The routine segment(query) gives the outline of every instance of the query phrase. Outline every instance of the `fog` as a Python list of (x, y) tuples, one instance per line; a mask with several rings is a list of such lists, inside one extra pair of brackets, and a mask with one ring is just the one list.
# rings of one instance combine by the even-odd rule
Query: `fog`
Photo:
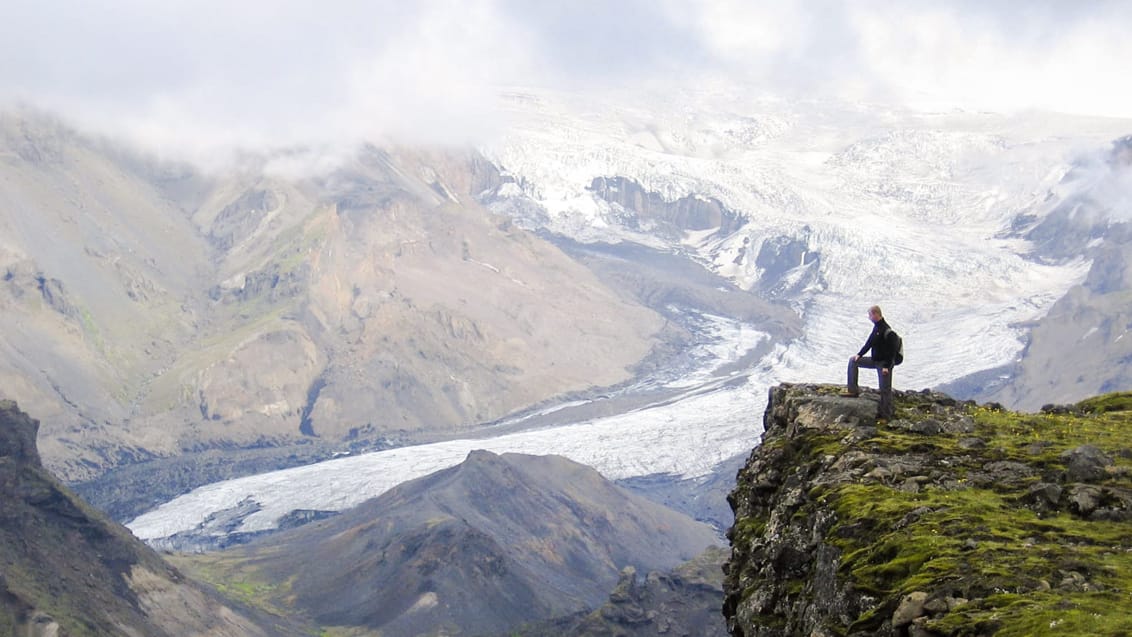
[(449, 145), (477, 144), (493, 138), (508, 125), (497, 97), (502, 88), (521, 86), (597, 95), (632, 94), (647, 102), (648, 92), (696, 89), (706, 83), (725, 84), (754, 96), (774, 95), (792, 99), (851, 99), (932, 109), (1047, 110), (1132, 118), (1132, 84), (1125, 81), (1124, 60), (1132, 58), (1132, 41), (1125, 32), (1132, 19), (1132, 4), (1121, 2), (948, 2), (672, 0), (583, 1), (567, 3), (508, 0), (423, 0), (411, 4), (386, 0), (195, 2), (8, 0), (0, 27), (0, 108), (22, 104), (49, 111), (78, 126), (136, 143), (156, 152), (201, 159), (242, 149), (329, 148), (370, 140)]

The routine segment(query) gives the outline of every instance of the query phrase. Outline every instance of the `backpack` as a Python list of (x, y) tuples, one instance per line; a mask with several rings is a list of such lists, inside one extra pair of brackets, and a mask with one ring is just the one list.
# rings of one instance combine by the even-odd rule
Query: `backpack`
[(889, 327), (885, 335), (886, 342), (890, 340), (893, 346), (893, 366), (899, 365), (904, 361), (903, 342), (899, 334)]

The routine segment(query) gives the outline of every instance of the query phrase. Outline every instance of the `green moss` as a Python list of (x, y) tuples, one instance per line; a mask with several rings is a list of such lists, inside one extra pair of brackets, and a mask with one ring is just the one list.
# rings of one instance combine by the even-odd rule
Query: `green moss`
[(1076, 407), (1083, 412), (1095, 414), (1102, 414), (1110, 412), (1127, 412), (1132, 411), (1132, 392), (1117, 392), (1087, 399), (1077, 403)]
[[(1113, 484), (1132, 488), (1132, 454), (1127, 452), (1132, 446), (1132, 412), (1100, 408), (1097, 413), (1080, 416), (1065, 414), (1023, 414), (979, 408), (971, 409), (971, 413), (978, 424), (978, 434), (987, 441), (988, 449), (983, 453), (995, 453), (1001, 459), (1025, 463), (1040, 469), (1056, 472), (1064, 469), (1062, 454), (1083, 445), (1094, 445), (1114, 459)], [(1111, 394), (1094, 398), (1097, 405), (1119, 404), (1125, 394)]]
[(95, 351), (104, 356), (107, 356), (106, 344), (104, 339), (93, 316), (86, 307), (78, 306), (79, 319), (83, 333), (93, 346)]
[(767, 521), (766, 518), (750, 516), (736, 522), (734, 529), (734, 537), (738, 540), (748, 542), (753, 538), (761, 537), (765, 529)]
[(166, 558), (195, 579), (208, 583), (225, 596), (248, 606), (276, 615), (287, 615), (293, 611), (281, 605), (280, 601), (288, 597), (294, 580), (280, 581), (273, 581), (268, 577), (259, 575), (256, 569), (246, 564), (245, 561), (232, 558), (222, 552), (209, 554), (191, 555), (180, 554)]
[[(943, 464), (949, 474), (959, 478), (946, 484), (930, 484), (916, 493), (871, 481), (827, 485), (809, 492), (811, 500), (832, 506), (838, 517), (826, 540), (841, 551), (840, 574), (858, 591), (892, 600), (918, 589), (935, 595), (977, 600), (929, 622), (927, 627), (944, 635), (1132, 635), (1132, 615), (1124, 610), (1132, 598), (1132, 523), (1084, 520), (1067, 512), (1043, 513), (1025, 507), (1026, 483), (973, 485), (962, 477), (990, 462), (1006, 460), (1026, 464), (1047, 478), (1056, 479), (1064, 469), (1061, 454), (1084, 444), (1096, 445), (1116, 461), (1104, 486), (1131, 489), (1132, 393), (1103, 396), (1080, 403), (1080, 414), (1019, 414), (966, 405), (958, 409), (975, 421), (974, 433), (928, 436), (886, 426), (860, 445), (872, 453), (921, 455)], [(851, 630), (866, 630), (889, 618), (893, 606), (883, 606), (858, 618)], [(926, 410), (903, 403), (900, 417), (935, 417)], [(983, 439), (987, 446), (973, 450), (959, 446), (960, 439), (973, 436)], [(797, 448), (799, 464), (829, 440)]]
[(999, 637), (1031, 637), (1045, 635), (1116, 636), (1132, 634), (1132, 616), (1123, 611), (1127, 603), (1127, 594), (1099, 592), (1068, 596), (1055, 591), (1024, 595), (1012, 594), (998, 594), (960, 608), (924, 625), (929, 629), (945, 635), (964, 635), (993, 634)]
[(792, 459), (796, 458), (801, 462), (808, 461), (825, 456), (837, 456), (844, 452), (847, 446), (842, 436), (819, 430), (804, 430), (792, 437), (784, 437), (774, 439), (765, 443), (765, 449), (783, 454), (788, 458)]
[[(994, 590), (1024, 590), (1037, 586), (1039, 581), (1057, 579), (1059, 570), (1075, 568), (1100, 575), (1114, 586), (1132, 588), (1132, 552), (1132, 526), (1123, 523), (1091, 522), (1065, 514), (1042, 520), (1036, 513), (1012, 503), (1009, 498), (988, 489), (934, 490), (911, 494), (880, 485), (848, 485), (830, 497), (840, 518), (854, 522), (835, 526), (830, 536), (843, 553), (842, 570), (866, 591), (900, 594), (935, 586), (942, 579), (951, 579), (957, 592), (966, 595), (985, 594)], [(1110, 567), (1129, 568), (1123, 577), (1108, 577)], [(913, 521), (907, 518), (917, 512)]]

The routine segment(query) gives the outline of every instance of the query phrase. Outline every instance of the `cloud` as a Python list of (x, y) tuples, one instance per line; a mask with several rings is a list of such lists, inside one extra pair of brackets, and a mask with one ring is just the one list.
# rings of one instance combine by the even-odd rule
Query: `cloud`
[(389, 138), (436, 143), (468, 143), (493, 130), (492, 86), (533, 76), (526, 30), (490, 2), (443, 0), (407, 3), (389, 1), (320, 3), (292, 1), (266, 2), (173, 1), (160, 3), (99, 0), (73, 7), (56, 0), (36, 1), (16, 0), (11, 19), (0, 26), (0, 59), (19, 61), (0, 67), (1, 100), (26, 102), (52, 110), (89, 128), (125, 136), (152, 149), (170, 148), (193, 155), (206, 155), (216, 149), (347, 143), (360, 139)]
[(975, 5), (946, 5), (941, 9), (911, 10), (900, 4), (884, 13), (862, 12), (853, 17), (862, 38), (862, 66), (905, 100), (925, 99), (967, 107), (994, 110), (1036, 109), (1119, 117), (1132, 117), (1132, 88), (1120, 80), (1124, 58), (1132, 54), (1132, 46), (1123, 30), (1132, 18), (1132, 5), (1098, 3), (1086, 6), (1094, 10), (1086, 14), (1070, 4), (991, 4), (986, 9)]
[(877, 0), (751, 3), (734, 0), (703, 0), (691, 4), (673, 1), (674, 11), (695, 26), (702, 41), (710, 48), (718, 71), (774, 93), (806, 97), (831, 97), (1002, 111), (1033, 109), (1132, 118), (1132, 86), (1122, 80), (1124, 62), (1132, 53), (1132, 41), (1126, 35), (1126, 25), (1132, 23), (1132, 4), (1121, 2), (1067, 3), (1041, 0), (1004, 2), (882, 2)]
[(8, 0), (0, 32), (0, 103), (22, 101), (52, 110), (84, 126), (124, 136), (149, 147), (202, 156), (224, 149), (346, 144), (361, 139), (389, 138), (432, 143), (476, 143), (505, 126), (495, 96), (500, 86), (535, 86), (577, 91), (674, 90), (719, 80), (757, 92), (807, 98), (843, 98), (995, 110), (1044, 109), (1132, 118), (1132, 85), (1124, 81), (1123, 61), (1132, 58), (1132, 41), (1121, 31), (1132, 22), (1132, 5), (1124, 2), (954, 2), (659, 0), (544, 2), (529, 0), (357, 0), (195, 1), (91, 0), (82, 4), (55, 0)]

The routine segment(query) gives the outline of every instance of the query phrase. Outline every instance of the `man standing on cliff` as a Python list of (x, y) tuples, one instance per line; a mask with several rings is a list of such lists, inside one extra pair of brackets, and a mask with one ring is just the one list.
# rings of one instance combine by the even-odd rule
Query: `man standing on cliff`
[[(873, 329), (864, 345), (857, 354), (848, 359), (847, 389), (841, 393), (842, 396), (855, 397), (859, 395), (858, 374), (860, 367), (877, 369), (880, 398), (878, 413), (878, 419), (885, 420), (891, 419), (893, 415), (892, 371), (897, 347), (895, 343), (896, 336), (885, 320), (879, 306), (872, 306), (868, 311), (869, 318), (873, 323)], [(871, 356), (864, 355), (871, 349)]]

